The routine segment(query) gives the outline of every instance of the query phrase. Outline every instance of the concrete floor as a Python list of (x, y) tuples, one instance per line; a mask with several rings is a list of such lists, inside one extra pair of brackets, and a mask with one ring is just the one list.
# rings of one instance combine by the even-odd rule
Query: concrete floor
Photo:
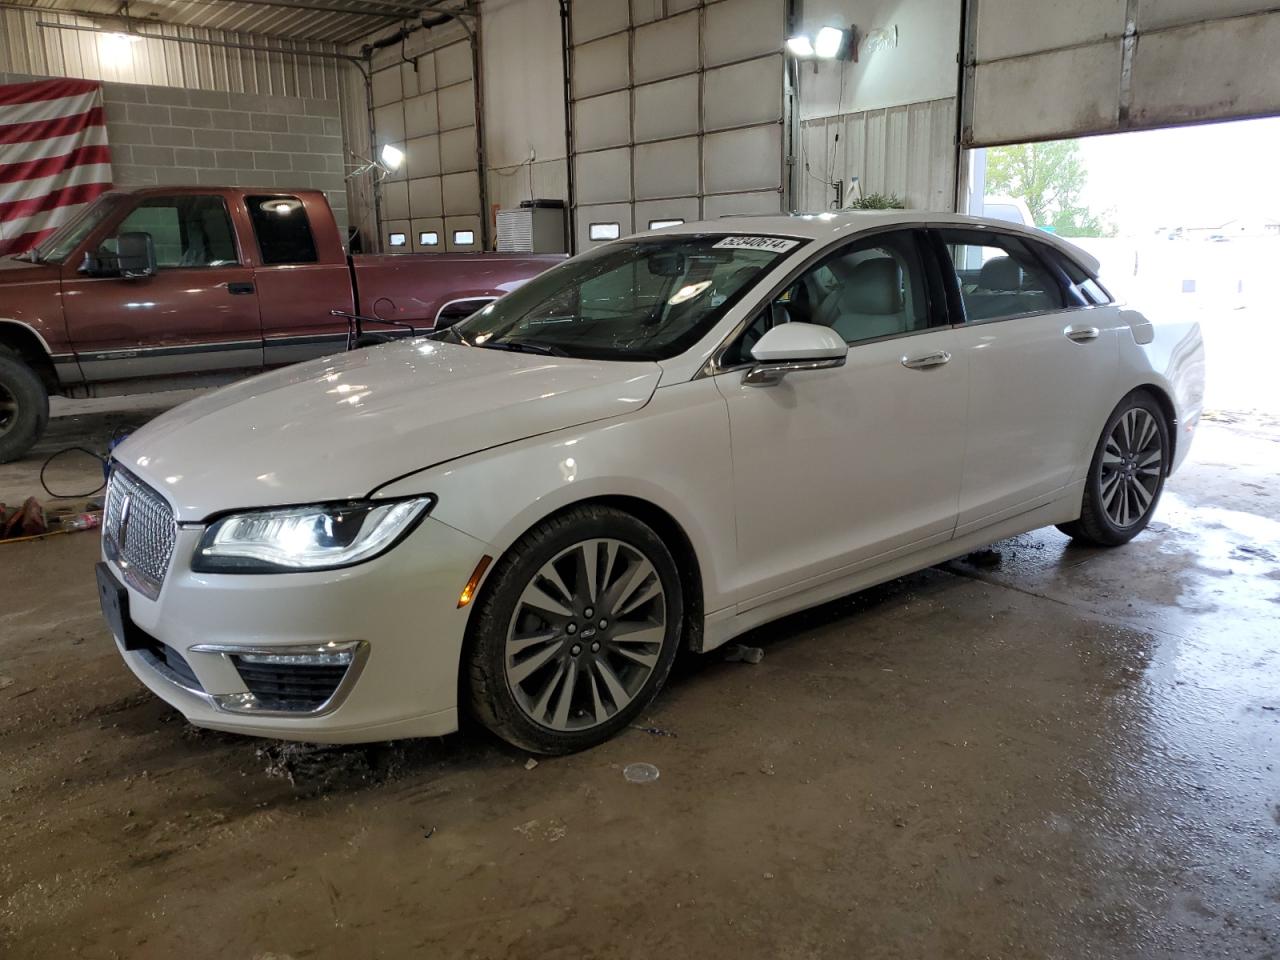
[[(758, 630), (767, 657), (756, 666), (689, 657), (639, 728), (596, 750), (525, 769), (525, 757), (474, 731), (437, 741), (319, 750), (198, 731), (140, 688), (120, 662), (99, 618), (92, 574), (97, 537), (84, 533), (0, 548), (0, 957), (13, 958), (637, 957), (904, 958), (1280, 958), (1280, 420), (1255, 417), (1205, 422), (1188, 466), (1172, 481), (1152, 528), (1125, 549), (1079, 549), (1051, 529), (1002, 543), (1002, 565), (984, 570), (957, 561)], [(106, 438), (118, 412), (58, 425), (56, 437)], [(31, 461), (0, 473), (0, 491), (33, 486)], [(638, 760), (660, 767), (656, 783), (628, 784), (621, 768)]]

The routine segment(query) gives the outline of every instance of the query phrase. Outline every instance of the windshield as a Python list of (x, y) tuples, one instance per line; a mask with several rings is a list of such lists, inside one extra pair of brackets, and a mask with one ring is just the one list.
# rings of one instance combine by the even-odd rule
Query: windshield
[(88, 206), (77, 216), (60, 228), (29, 252), (29, 258), (36, 262), (62, 263), (82, 242), (114, 209), (120, 199), (119, 195), (104, 195)]
[(541, 275), (450, 329), (454, 336), (474, 346), (518, 350), (593, 359), (654, 360), (676, 356), (701, 338), (759, 277), (804, 240), (716, 234), (645, 238), (611, 243), (577, 257)]

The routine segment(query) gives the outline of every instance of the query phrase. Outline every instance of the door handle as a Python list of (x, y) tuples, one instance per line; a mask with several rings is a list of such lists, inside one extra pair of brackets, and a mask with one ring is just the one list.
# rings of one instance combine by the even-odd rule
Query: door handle
[(951, 354), (946, 351), (940, 351), (935, 353), (913, 358), (905, 356), (901, 358), (902, 365), (908, 369), (919, 370), (928, 369), (944, 365), (951, 360)]
[(1066, 337), (1073, 342), (1082, 343), (1098, 339), (1100, 332), (1099, 328), (1090, 326), (1076, 326), (1072, 325), (1065, 328), (1063, 332)]
[(252, 294), (256, 291), (253, 282), (246, 281), (241, 282), (228, 282), (226, 286), (229, 293), (233, 295), (241, 295)]

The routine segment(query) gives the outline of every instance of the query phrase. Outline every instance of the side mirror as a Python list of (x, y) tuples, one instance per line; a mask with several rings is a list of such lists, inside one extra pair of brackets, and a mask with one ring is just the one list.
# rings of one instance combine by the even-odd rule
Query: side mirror
[(847, 359), (848, 347), (844, 340), (829, 327), (793, 321), (774, 327), (764, 334), (750, 351), (756, 363), (744, 376), (743, 384), (762, 386), (777, 384), (786, 373), (834, 368), (844, 365)]
[(150, 234), (145, 232), (124, 232), (114, 238), (116, 248), (114, 252), (100, 248), (96, 253), (86, 254), (82, 271), (93, 276), (118, 276), (125, 279), (137, 279), (153, 276), (157, 269), (154, 243)]

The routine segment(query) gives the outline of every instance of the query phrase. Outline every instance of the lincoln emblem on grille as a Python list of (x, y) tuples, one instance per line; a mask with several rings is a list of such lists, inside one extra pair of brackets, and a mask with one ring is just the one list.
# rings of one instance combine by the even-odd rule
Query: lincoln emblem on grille
[(117, 544), (122, 552), (125, 548), (128, 532), (128, 528), (130, 519), (131, 495), (125, 495), (121, 504), (117, 528)]

